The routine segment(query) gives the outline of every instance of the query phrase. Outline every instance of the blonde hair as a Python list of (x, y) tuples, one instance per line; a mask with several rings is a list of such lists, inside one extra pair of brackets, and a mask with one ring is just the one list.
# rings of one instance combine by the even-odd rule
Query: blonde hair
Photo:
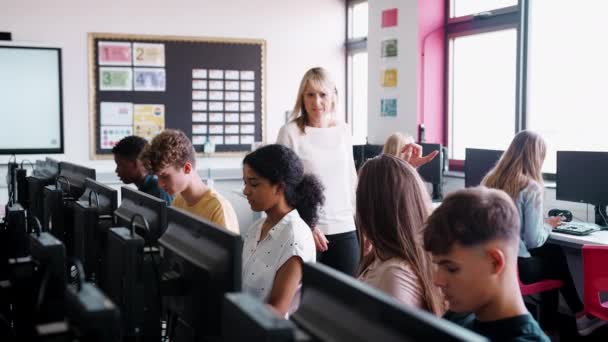
[(309, 120), (304, 104), (304, 94), (306, 87), (310, 84), (315, 87), (323, 89), (326, 89), (328, 95), (332, 96), (332, 101), (330, 109), (333, 116), (336, 110), (337, 96), (337, 89), (334, 82), (328, 72), (324, 68), (316, 67), (308, 70), (304, 75), (301, 81), (296, 99), (296, 102), (292, 111), (291, 118), (292, 121), (296, 121), (297, 125), (302, 133), (305, 133), (305, 127)]
[(517, 197), (520, 191), (527, 187), (529, 182), (533, 181), (542, 187), (543, 186), (542, 171), (542, 166), (546, 156), (546, 144), (543, 138), (535, 132), (525, 130), (518, 133), (513, 139), (507, 150), (505, 151), (496, 165), (483, 179), (482, 184), (488, 187), (503, 190), (513, 199)]
[(389, 136), (384, 144), (382, 153), (394, 156), (399, 157), (405, 145), (415, 142), (412, 136), (404, 134), (400, 132), (395, 132)]
[[(431, 210), (431, 200), (421, 178), (413, 167), (403, 160), (393, 156), (383, 154), (367, 161), (360, 169), (356, 197), (356, 213), (355, 217), (360, 247), (360, 256), (359, 275), (376, 259), (385, 260), (398, 257), (409, 265), (418, 279), (425, 310), (439, 316), (444, 313), (445, 308), (440, 290), (433, 282), (431, 255), (423, 249), (422, 230)], [(367, 255), (363, 255), (365, 239), (373, 246), (373, 252)]]

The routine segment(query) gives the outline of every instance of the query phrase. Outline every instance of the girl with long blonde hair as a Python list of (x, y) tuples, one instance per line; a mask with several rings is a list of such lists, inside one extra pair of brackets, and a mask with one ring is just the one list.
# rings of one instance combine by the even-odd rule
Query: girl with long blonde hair
[[(560, 279), (564, 285), (559, 289), (571, 310), (575, 313), (577, 326), (580, 334), (585, 335), (596, 329), (602, 322), (596, 318), (585, 316), (583, 309), (583, 305), (576, 290), (564, 253), (560, 246), (545, 243), (550, 235), (552, 229), (561, 224), (561, 217), (551, 217), (543, 219), (544, 210), (543, 205), (544, 193), (542, 173), (542, 166), (546, 156), (547, 147), (543, 138), (535, 132), (525, 130), (516, 134), (507, 150), (503, 154), (496, 165), (483, 179), (482, 184), (488, 187), (503, 190), (513, 199), (520, 213), (521, 228), (520, 233), (521, 237), (518, 258), (518, 266), (520, 281), (525, 284), (529, 284), (548, 279)], [(546, 293), (541, 299), (542, 316), (549, 319), (545, 322), (540, 323), (550, 330), (557, 328), (555, 315), (558, 308), (558, 296), (556, 292), (552, 293)]]

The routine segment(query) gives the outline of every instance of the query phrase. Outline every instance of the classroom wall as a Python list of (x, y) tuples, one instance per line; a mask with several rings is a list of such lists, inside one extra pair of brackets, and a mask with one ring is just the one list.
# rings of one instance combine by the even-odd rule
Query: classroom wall
[[(416, 134), (418, 100), (417, 96), (418, 76), (417, 64), (418, 56), (418, 2), (424, 0), (377, 0), (369, 2), (368, 61), (368, 94), (368, 142), (372, 144), (382, 144), (391, 133), (398, 131), (408, 133), (412, 135)], [(381, 41), (390, 38), (398, 38), (398, 57), (386, 58), (381, 58)], [(397, 98), (397, 115), (393, 117), (380, 117), (382, 98)], [(393, 27), (381, 28), (381, 21), (382, 11), (393, 8), (398, 8), (398, 25)], [(387, 68), (397, 68), (397, 87), (382, 87), (383, 70)]]
[[(344, 49), (346, 12), (344, 0), (314, 0), (304, 1), (266, 0), (184, 0), (164, 1), (158, 0), (100, 1), (62, 0), (45, 1), (39, 0), (3, 0), (0, 12), (0, 31), (12, 32), (14, 41), (28, 41), (54, 44), (63, 48), (64, 155), (55, 155), (55, 159), (66, 160), (96, 168), (98, 173), (113, 172), (114, 162), (110, 160), (98, 161), (90, 160), (87, 32), (96, 32), (265, 39), (267, 43), (266, 80), (266, 138), (273, 143), (280, 127), (284, 123), (285, 111), (292, 109), (301, 77), (308, 68), (315, 66), (322, 66), (330, 70), (336, 80), (339, 93), (344, 93), (345, 65), (345, 53)], [(241, 158), (229, 157), (203, 158), (199, 163), (200, 168), (240, 168)], [(35, 160), (42, 156), (18, 156), (19, 161), (24, 158)], [(339, 114), (344, 117), (343, 101), (339, 107)], [(0, 156), (0, 164), (6, 163), (8, 156)]]

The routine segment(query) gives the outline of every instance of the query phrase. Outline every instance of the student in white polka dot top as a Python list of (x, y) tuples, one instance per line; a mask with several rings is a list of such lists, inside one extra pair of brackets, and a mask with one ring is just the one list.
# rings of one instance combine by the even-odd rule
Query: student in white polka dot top
[(247, 155), (243, 162), (244, 193), (253, 211), (265, 211), (266, 216), (253, 224), (244, 236), (242, 267), (242, 290), (266, 302), (281, 315), (286, 316), (294, 312), (299, 304), (299, 292), (302, 276), (302, 262), (315, 262), (316, 254), (314, 241), (311, 228), (318, 219), (318, 208), (323, 202), (323, 187), (314, 175), (304, 175), (302, 162), (292, 150), (282, 145), (267, 145)]

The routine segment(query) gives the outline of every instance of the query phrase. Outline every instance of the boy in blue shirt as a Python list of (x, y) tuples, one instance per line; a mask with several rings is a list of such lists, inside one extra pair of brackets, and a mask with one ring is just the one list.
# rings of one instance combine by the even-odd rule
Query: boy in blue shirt
[(166, 201), (167, 205), (171, 205), (172, 198), (169, 194), (159, 187), (156, 176), (149, 174), (139, 159), (139, 156), (148, 142), (143, 138), (136, 136), (129, 136), (122, 139), (113, 147), (112, 152), (117, 166), (115, 170), (116, 173), (123, 183), (128, 184), (134, 183), (140, 191), (162, 199)]

